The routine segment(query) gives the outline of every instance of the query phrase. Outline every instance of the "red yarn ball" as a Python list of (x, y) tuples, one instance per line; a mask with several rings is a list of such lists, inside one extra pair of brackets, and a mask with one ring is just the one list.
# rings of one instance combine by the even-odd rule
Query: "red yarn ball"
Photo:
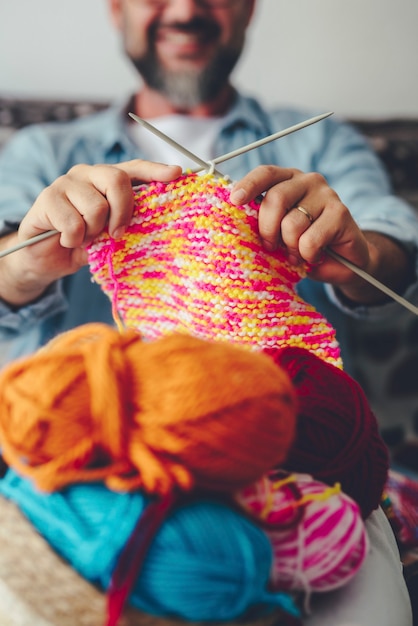
[(367, 518), (372, 511), (378, 507), (387, 477), (389, 463), (388, 450), (380, 435), (377, 420), (360, 385), (348, 374), (305, 349), (294, 347), (267, 351), (277, 364), (289, 374), (298, 396), (299, 406), (295, 440), (282, 468), (292, 472), (308, 473), (317, 479), (331, 485), (340, 482), (343, 491), (359, 504), (363, 517)]

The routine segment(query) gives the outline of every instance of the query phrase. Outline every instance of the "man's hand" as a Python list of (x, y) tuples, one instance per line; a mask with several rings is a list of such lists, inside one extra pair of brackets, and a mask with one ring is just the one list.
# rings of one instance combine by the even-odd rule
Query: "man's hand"
[(263, 195), (259, 213), (259, 231), (264, 248), (272, 251), (282, 245), (287, 251), (289, 261), (295, 264), (305, 261), (312, 265), (309, 274), (312, 279), (329, 283), (338, 288), (345, 297), (354, 302), (368, 304), (384, 301), (387, 297), (343, 265), (326, 254), (326, 249), (330, 248), (362, 269), (396, 290), (402, 290), (406, 285), (405, 276), (410, 277), (407, 254), (396, 242), (380, 234), (362, 232), (354, 220), (348, 208), (343, 204), (335, 191), (331, 189), (322, 175), (315, 173), (304, 173), (299, 170), (274, 166), (258, 166), (235, 184), (230, 196), (233, 204), (243, 204)]
[(56, 230), (60, 233), (43, 241), (27, 247), (5, 257), (0, 261), (0, 297), (8, 303), (18, 306), (37, 299), (49, 285), (59, 278), (75, 272), (87, 262), (86, 246), (107, 226), (111, 235), (115, 237), (122, 236), (131, 219), (133, 207), (133, 184), (155, 180), (166, 182), (177, 178), (181, 173), (180, 166), (171, 166), (139, 160), (135, 160), (115, 165), (78, 165), (74, 167), (43, 190), (21, 223), (18, 233), (4, 238), (1, 243), (2, 249), (31, 238), (45, 231)]

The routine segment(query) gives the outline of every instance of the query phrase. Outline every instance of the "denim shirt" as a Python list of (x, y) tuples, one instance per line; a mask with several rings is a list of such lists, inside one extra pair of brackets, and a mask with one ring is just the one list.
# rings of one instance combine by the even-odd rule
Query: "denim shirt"
[[(331, 117), (316, 124), (239, 156), (222, 164), (222, 171), (236, 181), (259, 164), (271, 164), (320, 172), (350, 210), (361, 229), (380, 232), (402, 242), (417, 258), (418, 240), (418, 222), (416, 214), (406, 203), (392, 195), (386, 173), (365, 140), (349, 125)], [(146, 158), (132, 141), (126, 129), (127, 105), (119, 103), (101, 112), (69, 122), (58, 122), (29, 126), (15, 133), (0, 155), (0, 233), (4, 234), (16, 227), (42, 190), (76, 164), (116, 163), (136, 158)], [(40, 300), (15, 310), (0, 300), (0, 364), (33, 351), (58, 333), (91, 321), (113, 323), (110, 302), (93, 281), (86, 266), (76, 274), (65, 278), (50, 287)], [(282, 108), (268, 111), (255, 99), (237, 94), (234, 105), (225, 117), (216, 142), (216, 154), (221, 155), (297, 123), (319, 112)], [(336, 329), (346, 367), (349, 359), (346, 343), (345, 328), (346, 315), (368, 317), (386, 312), (391, 315), (399, 305), (393, 302), (380, 307), (345, 308), (330, 287), (305, 278), (298, 286), (299, 293), (325, 315)], [(418, 292), (418, 287), (414, 284), (405, 295)]]

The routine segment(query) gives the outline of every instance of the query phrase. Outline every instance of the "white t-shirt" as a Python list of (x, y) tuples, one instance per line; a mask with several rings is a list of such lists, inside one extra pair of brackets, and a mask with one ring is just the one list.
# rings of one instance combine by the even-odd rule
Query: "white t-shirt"
[[(214, 155), (214, 144), (222, 121), (222, 117), (214, 118), (197, 118), (179, 114), (174, 114), (148, 120), (152, 125), (202, 159), (208, 161), (219, 155)], [(170, 164), (182, 165), (183, 170), (195, 169), (198, 165), (171, 145), (139, 124), (133, 123), (128, 123), (128, 132), (135, 143), (143, 152), (148, 160)]]

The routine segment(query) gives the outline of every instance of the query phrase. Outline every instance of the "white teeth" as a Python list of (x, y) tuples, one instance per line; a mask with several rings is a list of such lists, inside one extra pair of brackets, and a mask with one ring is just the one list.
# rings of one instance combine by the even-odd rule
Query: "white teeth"
[(165, 38), (167, 41), (171, 41), (175, 43), (180, 44), (194, 43), (199, 41), (199, 37), (197, 35), (193, 35), (188, 33), (174, 32), (166, 33)]

